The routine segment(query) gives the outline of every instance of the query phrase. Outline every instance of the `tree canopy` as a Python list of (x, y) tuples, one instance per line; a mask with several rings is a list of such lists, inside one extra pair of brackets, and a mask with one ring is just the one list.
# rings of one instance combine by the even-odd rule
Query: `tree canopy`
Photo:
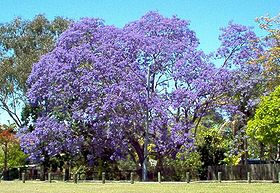
[(3, 175), (4, 179), (8, 179), (8, 172), (7, 174), (8, 169), (16, 166), (20, 166), (24, 164), (27, 157), (21, 150), (19, 143), (19, 141), (17, 138), (14, 130), (15, 126), (14, 124), (10, 125), (0, 125), (0, 168), (3, 169)]
[(25, 94), (27, 90), (26, 83), (28, 77), (31, 71), (33, 63), (37, 62), (43, 54), (50, 52), (53, 48), (58, 37), (68, 26), (70, 20), (60, 17), (56, 17), (53, 21), (49, 21), (44, 15), (38, 15), (32, 20), (24, 20), (19, 17), (8, 23), (0, 24), (0, 72), (1, 70), (0, 79), (0, 109), (6, 111), (19, 128), (22, 124), (18, 111), (22, 108), (23, 104), (27, 102)]
[(256, 110), (256, 112), (253, 118), (248, 122), (248, 126), (247, 133), (252, 137), (265, 144), (272, 145), (278, 145), (280, 142), (280, 86), (278, 86), (272, 93), (267, 96), (262, 97), (259, 105)]
[(274, 17), (265, 16), (257, 18), (256, 20), (259, 24), (261, 29), (264, 29), (267, 33), (268, 34), (264, 37), (263, 42), (266, 46), (268, 49), (264, 52), (260, 56), (257, 61), (257, 62), (261, 62), (265, 70), (264, 70), (263, 74), (269, 79), (268, 86), (269, 91), (271, 91), (280, 84), (280, 52), (280, 15), (278, 15)]

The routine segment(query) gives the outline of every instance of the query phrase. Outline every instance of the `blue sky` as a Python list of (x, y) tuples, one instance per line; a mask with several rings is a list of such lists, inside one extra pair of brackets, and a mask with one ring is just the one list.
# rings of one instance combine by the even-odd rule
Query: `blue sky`
[[(254, 26), (258, 35), (264, 34), (258, 28), (254, 20), (257, 17), (269, 14), (269, 15), (274, 16), (280, 13), (280, 0), (63, 0), (0, 0), (0, 23), (9, 22), (18, 15), (26, 19), (31, 19), (36, 15), (42, 13), (51, 20), (56, 16), (63, 16), (77, 20), (82, 17), (98, 17), (104, 19), (106, 24), (113, 25), (120, 27), (124, 26), (128, 22), (136, 20), (150, 10), (158, 11), (163, 15), (167, 17), (175, 15), (182, 19), (186, 19), (191, 21), (190, 28), (194, 30), (201, 43), (200, 48), (207, 52), (214, 51), (219, 45), (218, 38), (219, 32), (219, 28), (227, 25), (230, 20), (245, 25)], [(6, 122), (7, 116), (0, 114), (0, 123)]]
[(280, 13), (280, 0), (63, 0), (0, 0), (0, 23), (11, 21), (14, 17), (19, 16), (24, 18), (31, 19), (37, 14), (44, 13), (48, 18), (52, 19), (56, 16), (62, 16), (75, 19), (76, 20), (82, 17), (98, 17), (104, 19), (107, 24), (114, 25), (120, 27), (124, 26), (128, 22), (136, 20), (150, 10), (155, 10), (168, 17), (175, 15), (183, 19), (191, 20), (191, 28), (196, 32), (201, 44), (202, 49), (208, 52), (214, 49), (219, 45), (217, 39), (220, 27), (224, 26), (231, 20), (237, 23), (258, 27), (254, 20), (256, 17), (269, 14), (272, 16)]

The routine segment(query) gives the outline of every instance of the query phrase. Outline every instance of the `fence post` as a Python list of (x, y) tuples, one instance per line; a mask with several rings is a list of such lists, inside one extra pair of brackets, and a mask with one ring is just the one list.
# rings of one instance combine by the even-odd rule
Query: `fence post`
[(247, 172), (247, 182), (250, 183), (251, 183), (251, 172)]
[(22, 182), (25, 183), (25, 173), (22, 173)]
[(74, 183), (76, 183), (77, 185), (78, 181), (78, 174), (76, 172), (74, 175)]
[(161, 174), (162, 173), (158, 172), (158, 182), (161, 183)]
[(63, 175), (63, 179), (62, 179), (64, 183), (66, 180), (66, 172), (64, 170)]
[(102, 183), (105, 184), (105, 172), (102, 172)]
[(52, 175), (50, 171), (48, 174), (48, 180), (50, 184), (52, 181), (51, 177), (52, 179)]
[(20, 182), (21, 178), (20, 175), (21, 177), (20, 168), (17, 168), (18, 170), (18, 179)]
[(130, 175), (131, 180), (131, 184), (134, 184), (134, 172), (131, 172), (131, 177)]
[(186, 172), (186, 182), (189, 183), (190, 183), (190, 172)]
[(222, 179), (222, 172), (218, 172), (218, 182), (221, 183)]

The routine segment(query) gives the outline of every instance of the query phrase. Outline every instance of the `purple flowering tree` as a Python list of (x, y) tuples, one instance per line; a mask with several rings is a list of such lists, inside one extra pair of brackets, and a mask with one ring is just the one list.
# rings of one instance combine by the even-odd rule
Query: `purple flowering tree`
[(223, 99), (226, 100), (224, 107), (233, 121), (233, 133), (236, 138), (232, 143), (236, 142), (236, 144), (232, 144), (233, 148), (229, 155), (235, 156), (239, 154), (244, 164), (248, 158), (247, 141), (247, 137), (245, 133), (247, 122), (253, 115), (256, 107), (259, 102), (260, 97), (264, 91), (263, 86), (266, 80), (262, 75), (263, 70), (257, 59), (258, 59), (264, 50), (260, 40), (252, 30), (252, 28), (230, 22), (228, 26), (224, 28), (221, 28), (221, 34), (219, 37), (221, 44), (220, 48), (216, 51), (216, 59), (220, 59), (222, 62), (222, 68), (227, 69), (231, 72), (231, 80), (228, 84), (228, 89), (224, 91), (228, 95)]
[(25, 147), (24, 151), (31, 157), (29, 158), (38, 162), (43, 161), (48, 158), (62, 154), (74, 155), (79, 153), (83, 139), (82, 136), (77, 136), (73, 130), (71, 130), (67, 124), (50, 117), (41, 117), (37, 119), (35, 124), (35, 128), (32, 132), (27, 132), (23, 129), (20, 131), (24, 134), (19, 133), (22, 145)]
[[(58, 120), (51, 117), (41, 117), (36, 120), (34, 126), (34, 130), (30, 131), (30, 129), (26, 128), (21, 129), (19, 133), (17, 134), (20, 140), (21, 146), (24, 147), (24, 153), (28, 154), (30, 160), (36, 163), (41, 163), (41, 169), (42, 174), (43, 174), (47, 168), (49, 163), (54, 157), (63, 161), (65, 161), (65, 166), (68, 165), (67, 161), (75, 159), (75, 155), (78, 155), (81, 149), (83, 142), (83, 136), (77, 135), (75, 131), (70, 129), (69, 125), (66, 123)], [(44, 180), (44, 175), (42, 175), (41, 174), (41, 179)], [(68, 167), (64, 167), (68, 171)]]
[[(32, 72), (28, 80), (29, 89), (28, 96), (30, 103), (43, 109), (40, 116), (35, 125), (35, 130), (22, 136), (22, 147), (37, 161), (43, 148), (50, 157), (66, 152), (75, 155), (81, 154), (89, 162), (93, 162), (105, 152), (111, 152), (111, 159), (118, 159), (124, 156), (130, 155), (137, 165), (143, 166), (144, 158), (144, 140), (148, 121), (148, 139), (151, 146), (149, 154), (157, 159), (159, 168), (164, 156), (175, 157), (178, 152), (185, 151), (192, 147), (195, 133), (202, 117), (218, 108), (222, 108), (233, 93), (232, 87), (244, 91), (249, 85), (238, 87), (242, 83), (244, 76), (237, 75), (246, 69), (245, 64), (252, 55), (241, 51), (245, 44), (241, 43), (240, 50), (235, 44), (231, 45), (232, 51), (227, 44), (235, 42), (234, 38), (228, 38), (226, 31), (221, 37), (222, 45), (217, 53), (217, 57), (226, 58), (223, 66), (219, 68), (213, 65), (211, 58), (198, 49), (199, 42), (193, 31), (189, 29), (189, 22), (176, 17), (166, 18), (155, 12), (149, 12), (137, 21), (129, 23), (123, 29), (105, 25), (102, 20), (87, 18), (71, 25), (69, 29), (61, 35), (54, 50), (42, 57), (38, 63), (34, 64)], [(227, 29), (234, 37), (239, 31), (230, 31), (235, 26), (230, 24)], [(231, 69), (231, 63), (240, 67)], [(57, 138), (47, 138), (56, 133)], [(41, 147), (42, 141), (50, 141)], [(240, 39), (244, 38), (241, 32)]]

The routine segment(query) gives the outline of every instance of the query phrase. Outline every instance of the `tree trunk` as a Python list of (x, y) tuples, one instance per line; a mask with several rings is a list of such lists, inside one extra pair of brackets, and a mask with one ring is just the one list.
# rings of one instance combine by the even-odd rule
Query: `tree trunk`
[[(137, 155), (138, 159), (138, 160), (136, 158), (134, 154), (133, 153), (129, 154), (133, 157), (133, 160), (137, 166), (137, 171), (136, 171), (138, 176), (139, 176), (141, 180), (142, 178), (142, 171), (144, 159), (144, 150), (142, 146), (141, 146), (139, 142), (132, 137), (130, 139), (131, 148), (132, 147)], [(138, 161), (138, 163), (136, 162)]]
[(9, 177), (8, 172), (8, 143), (5, 143), (4, 146), (4, 150), (3, 148), (4, 152), (4, 158), (3, 173), (3, 178), (4, 180), (8, 180)]
[(244, 163), (246, 166), (247, 168), (248, 162), (248, 143), (247, 138), (244, 138)]
[(161, 155), (157, 155), (157, 159), (156, 170), (158, 172), (162, 172), (163, 174), (163, 157)]
[(260, 149), (260, 155), (259, 156), (260, 160), (263, 160), (264, 158), (264, 149), (265, 147), (263, 143), (261, 142), (259, 143)]
[(277, 154), (276, 161), (279, 161), (280, 159), (280, 144), (277, 144)]
[(40, 179), (41, 181), (45, 181), (45, 167), (46, 169), (44, 162), (40, 167)]
[(65, 178), (64, 179), (65, 181), (69, 181), (70, 177), (70, 173), (69, 162), (67, 161), (65, 161), (64, 166), (64, 172)]

